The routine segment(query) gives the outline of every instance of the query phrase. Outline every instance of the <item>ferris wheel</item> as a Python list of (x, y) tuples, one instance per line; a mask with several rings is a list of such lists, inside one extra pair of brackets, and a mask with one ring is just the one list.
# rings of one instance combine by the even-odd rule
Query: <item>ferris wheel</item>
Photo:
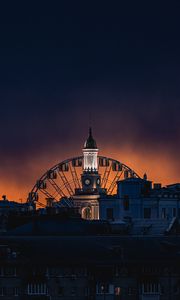
[[(79, 156), (65, 160), (57, 164), (51, 168), (46, 172), (39, 178), (29, 194), (27, 202), (35, 202), (40, 205), (45, 206), (49, 198), (50, 199), (58, 203), (61, 199), (66, 199), (71, 198), (74, 194), (76, 189), (82, 189), (81, 176), (83, 172), (83, 156)], [(138, 174), (126, 165), (122, 163), (117, 160), (103, 156), (98, 156), (98, 172), (101, 177), (101, 188), (106, 190), (108, 195), (112, 195), (116, 193), (117, 189), (117, 181), (126, 178), (140, 178)]]

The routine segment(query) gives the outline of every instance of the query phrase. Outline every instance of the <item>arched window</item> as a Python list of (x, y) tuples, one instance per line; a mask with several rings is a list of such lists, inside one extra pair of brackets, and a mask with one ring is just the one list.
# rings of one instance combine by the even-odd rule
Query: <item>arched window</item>
[(82, 209), (82, 218), (85, 219), (89, 219), (87, 220), (91, 219), (91, 208), (89, 207), (85, 207), (83, 208)]

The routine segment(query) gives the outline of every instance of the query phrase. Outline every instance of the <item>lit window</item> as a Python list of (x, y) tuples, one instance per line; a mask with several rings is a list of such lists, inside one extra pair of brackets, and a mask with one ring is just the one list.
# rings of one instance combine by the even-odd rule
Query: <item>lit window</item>
[(96, 286), (96, 293), (99, 294), (114, 294), (114, 285), (106, 283), (98, 283)]
[(121, 288), (119, 287), (115, 287), (115, 294), (116, 296), (120, 296), (121, 292)]

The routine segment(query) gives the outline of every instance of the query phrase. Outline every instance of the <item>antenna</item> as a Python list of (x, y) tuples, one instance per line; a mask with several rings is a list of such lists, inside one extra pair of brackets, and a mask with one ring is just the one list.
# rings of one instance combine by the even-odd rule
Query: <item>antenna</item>
[(92, 114), (93, 113), (89, 112), (89, 128), (92, 127)]

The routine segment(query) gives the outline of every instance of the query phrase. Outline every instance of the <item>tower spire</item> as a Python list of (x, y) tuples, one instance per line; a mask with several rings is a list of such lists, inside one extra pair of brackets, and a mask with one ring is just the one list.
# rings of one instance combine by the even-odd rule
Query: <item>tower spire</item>
[(90, 125), (89, 130), (89, 137), (92, 137), (92, 127)]
[(92, 115), (90, 111), (89, 114), (89, 129), (92, 128)]
[(86, 141), (85, 140), (84, 149), (97, 149), (97, 145), (95, 140), (92, 135), (92, 129), (93, 128), (89, 127), (89, 135)]
[(96, 142), (92, 135), (92, 129), (93, 128), (89, 127), (89, 135), (86, 141), (85, 142), (83, 150), (84, 162), (84, 170), (93, 171), (97, 171), (98, 165), (97, 160), (98, 150)]

